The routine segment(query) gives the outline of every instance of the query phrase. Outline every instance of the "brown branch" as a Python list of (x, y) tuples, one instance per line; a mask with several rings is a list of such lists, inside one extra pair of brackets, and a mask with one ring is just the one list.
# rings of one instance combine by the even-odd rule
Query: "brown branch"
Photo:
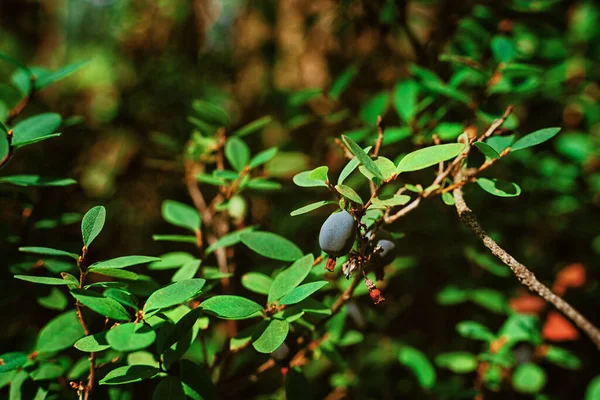
[(551, 304), (555, 307), (576, 324), (592, 341), (600, 350), (600, 331), (588, 320), (563, 299), (555, 294), (547, 287), (539, 282), (535, 276), (527, 267), (520, 263), (495, 242), (484, 230), (480, 225), (471, 209), (467, 205), (463, 197), (463, 193), (461, 188), (456, 188), (453, 193), (457, 212), (460, 219), (483, 243), (493, 254), (512, 270), (520, 282), (547, 302)]
[(338, 313), (343, 305), (351, 298), (354, 291), (356, 289), (362, 278), (362, 275), (356, 273), (351, 284), (340, 296), (333, 305), (331, 309), (331, 314), (328, 319)]
[(0, 169), (9, 162), (12, 157), (14, 153), (14, 148), (12, 145), (13, 132), (11, 128), (6, 134), (6, 136), (9, 148), (8, 152), (5, 157), (1, 160), (0, 161)]
[[(93, 389), (95, 379), (96, 363), (96, 352), (91, 352), (89, 357), (90, 365), (90, 369), (86, 385), (84, 391), (83, 400), (89, 400), (91, 397), (91, 393)], [(79, 289), (83, 289), (86, 275), (84, 260), (87, 253), (87, 247), (83, 246), (82, 253), (77, 262), (77, 265), (80, 271)], [(79, 322), (83, 329), (86, 336), (90, 336), (90, 331), (88, 326), (83, 317), (82, 306), (77, 299), (75, 304), (76, 308), (76, 312)]]
[(495, 120), (490, 126), (486, 132), (477, 139), (478, 141), (482, 141), (489, 137), (493, 135), (496, 130), (504, 123), (513, 110), (513, 106), (509, 105), (506, 109), (502, 117), (498, 119)]
[(377, 118), (377, 123), (376, 123), (378, 134), (378, 136), (375, 143), (375, 148), (373, 154), (374, 157), (378, 157), (380, 150), (384, 137), (384, 130), (382, 118), (380, 115)]
[(404, 216), (410, 212), (418, 207), (423, 197), (419, 196), (405, 207), (401, 209), (393, 215), (390, 216), (390, 209), (388, 209), (384, 215), (384, 221), (386, 224), (390, 224), (394, 222), (398, 219)]
[(339, 138), (335, 138), (334, 143), (343, 151), (346, 158), (350, 159), (354, 158), (354, 156), (349, 150), (346, 146)]

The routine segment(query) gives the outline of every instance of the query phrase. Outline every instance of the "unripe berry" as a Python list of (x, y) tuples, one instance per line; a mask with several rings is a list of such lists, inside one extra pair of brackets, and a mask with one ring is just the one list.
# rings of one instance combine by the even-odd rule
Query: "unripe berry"
[(332, 215), (322, 225), (319, 236), (319, 242), (321, 249), (331, 257), (340, 257), (349, 253), (355, 240), (356, 232), (356, 224), (354, 219), (346, 210)]
[[(372, 247), (374, 251), (379, 247), (381, 248), (373, 258), (375, 265), (380, 266), (384, 266), (389, 264), (395, 259), (396, 255), (396, 244), (395, 240), (391, 234), (385, 230), (379, 229), (376, 233), (375, 238), (371, 241)], [(372, 231), (367, 233), (366, 237), (370, 239), (372, 235)]]

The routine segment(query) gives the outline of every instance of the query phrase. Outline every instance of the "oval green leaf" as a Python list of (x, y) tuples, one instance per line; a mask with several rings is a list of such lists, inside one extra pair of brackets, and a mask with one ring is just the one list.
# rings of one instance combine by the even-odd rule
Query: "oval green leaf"
[(106, 215), (106, 209), (102, 206), (96, 206), (89, 210), (84, 216), (82, 220), (81, 230), (83, 238), (83, 242), (86, 247), (89, 247), (92, 242), (99, 234), (102, 230), (105, 223)]
[(227, 159), (234, 169), (238, 171), (242, 171), (244, 167), (248, 164), (250, 157), (250, 150), (244, 141), (236, 137), (228, 138), (225, 148), (224, 152)]
[(337, 202), (335, 201), (320, 201), (318, 202), (312, 203), (302, 207), (295, 210), (290, 213), (291, 216), (295, 216), (307, 213), (326, 205), (333, 204), (337, 204)]
[(542, 143), (552, 138), (560, 132), (561, 128), (554, 127), (552, 128), (547, 128), (536, 131), (525, 136), (520, 139), (511, 146), (511, 152), (513, 152), (537, 145)]
[(125, 308), (119, 303), (111, 298), (107, 298), (96, 292), (90, 290), (76, 289), (72, 289), (71, 293), (80, 303), (103, 316), (120, 321), (127, 321), (130, 317)]
[(367, 153), (355, 142), (347, 136), (342, 135), (342, 139), (348, 148), (358, 159), (361, 164), (365, 166), (365, 168), (373, 174), (377, 179), (384, 180), (384, 178), (379, 168)]
[(400, 161), (397, 169), (397, 173), (413, 171), (424, 169), (455, 157), (459, 155), (464, 149), (466, 145), (459, 143), (452, 143), (448, 144), (445, 144), (427, 147), (408, 154)]
[(309, 274), (312, 268), (314, 260), (314, 256), (312, 254), (308, 254), (293, 263), (290, 267), (280, 272), (275, 278), (270, 288), (268, 295), (268, 303), (271, 303), (280, 299), (289, 293), (301, 283)]
[(71, 253), (61, 250), (51, 248), (41, 247), (19, 247), (19, 251), (27, 253), (31, 253), (35, 254), (55, 256), (62, 257), (69, 257), (78, 260), (79, 256), (77, 254)]
[(80, 324), (75, 310), (71, 310), (58, 316), (49, 321), (41, 330), (38, 336), (36, 347), (36, 351), (51, 353), (56, 352), (70, 347), (78, 340), (85, 335), (83, 329)]
[(253, 301), (240, 296), (228, 295), (218, 295), (210, 298), (202, 302), (200, 306), (203, 310), (220, 318), (236, 320), (254, 317), (256, 313), (263, 311), (263, 307), (257, 303)]
[(256, 272), (248, 272), (241, 277), (241, 284), (247, 289), (253, 292), (267, 295), (273, 282), (272, 278), (264, 274)]
[(304, 171), (297, 174), (293, 177), (293, 181), (297, 186), (302, 187), (317, 187), (321, 186), (323, 187), (327, 187), (327, 185), (324, 181), (311, 179), (307, 176), (313, 171)]
[(526, 393), (530, 394), (537, 393), (542, 390), (546, 383), (547, 379), (545, 371), (538, 365), (531, 363), (524, 363), (517, 367), (513, 374), (512, 381), (513, 388), (520, 393)]
[(190, 279), (173, 283), (162, 288), (152, 293), (146, 302), (144, 309), (147, 314), (150, 311), (170, 307), (182, 303), (199, 294), (206, 281), (203, 279)]
[(56, 129), (60, 126), (62, 119), (60, 115), (55, 113), (43, 113), (23, 120), (13, 127), (12, 146), (18, 148), (50, 138), (60, 136), (60, 133), (55, 133)]
[(400, 363), (410, 368), (414, 373), (421, 387), (428, 389), (432, 388), (435, 384), (436, 380), (436, 373), (429, 359), (420, 351), (415, 348), (407, 346), (401, 348), (398, 357)]
[(148, 324), (142, 323), (136, 323), (130, 322), (128, 323), (122, 324), (110, 330), (106, 333), (106, 339), (109, 345), (116, 351), (129, 352), (146, 348), (152, 344), (156, 338), (156, 333)]
[(30, 282), (35, 283), (47, 285), (67, 285), (71, 283), (59, 278), (47, 277), (34, 276), (26, 275), (15, 275), (14, 278), (21, 280)]
[(173, 225), (196, 232), (201, 227), (201, 218), (197, 210), (189, 205), (172, 200), (165, 200), (162, 204), (161, 212), (165, 221)]
[(493, 195), (500, 197), (514, 197), (519, 196), (521, 192), (521, 188), (517, 184), (510, 182), (497, 179), (491, 179), (480, 177), (476, 181), (479, 186), (485, 191)]
[(105, 268), (114, 269), (126, 268), (132, 266), (146, 263), (155, 262), (159, 262), (162, 260), (156, 257), (142, 256), (124, 256), (120, 257), (95, 263), (90, 266), (90, 268), (101, 269)]
[(259, 352), (268, 354), (276, 350), (285, 340), (289, 331), (289, 325), (288, 321), (281, 319), (272, 319), (269, 321), (262, 321), (257, 327), (253, 335), (255, 338), (252, 343), (253, 347)]
[(357, 193), (350, 187), (346, 185), (342, 184), (338, 184), (335, 188), (341, 195), (350, 200), (358, 204), (364, 205), (363, 201)]
[(290, 292), (283, 297), (279, 302), (281, 304), (290, 305), (298, 303), (302, 301), (329, 283), (326, 281), (317, 281), (301, 285), (295, 288)]
[(155, 367), (144, 365), (132, 365), (128, 366), (119, 367), (109, 372), (104, 378), (99, 381), (99, 385), (118, 385), (138, 382), (146, 379), (150, 379), (160, 373), (160, 369)]
[(302, 257), (302, 251), (291, 241), (279, 235), (269, 232), (245, 232), (239, 235), (242, 242), (253, 251), (265, 257), (283, 261), (293, 261)]
[(105, 350), (111, 348), (106, 339), (107, 332), (102, 332), (84, 337), (75, 342), (74, 347), (81, 351), (86, 352), (97, 352)]

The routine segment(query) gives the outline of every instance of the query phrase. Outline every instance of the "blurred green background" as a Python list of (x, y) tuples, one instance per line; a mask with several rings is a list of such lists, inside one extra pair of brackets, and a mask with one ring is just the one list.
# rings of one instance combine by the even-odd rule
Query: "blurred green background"
[[(2, 351), (28, 346), (53, 313), (32, 301), (24, 283), (11, 280), (11, 275), (28, 268), (17, 251), (18, 245), (81, 246), (76, 215), (99, 203), (108, 208), (108, 224), (88, 257), (93, 261), (128, 254), (158, 255), (180, 249), (182, 245), (152, 242), (152, 233), (170, 233), (159, 212), (165, 198), (189, 202), (183, 179), (183, 155), (195, 126), (188, 121), (194, 99), (203, 99), (227, 111), (236, 127), (270, 114), (274, 121), (248, 141), (254, 153), (274, 145), (280, 148), (279, 156), (265, 167), (265, 173), (283, 183), (281, 191), (246, 194), (250, 207), (247, 221), (290, 238), (306, 252), (318, 252), (317, 233), (329, 210), (292, 218), (288, 213), (309, 202), (329, 199), (326, 193), (295, 187), (290, 179), (298, 172), (327, 164), (335, 177), (346, 161), (333, 139), (345, 133), (365, 146), (374, 144), (376, 115), (382, 115), (387, 131), (382, 154), (393, 160), (432, 141), (433, 134), (450, 143), (465, 129), (484, 129), (511, 104), (515, 110), (504, 127), (519, 136), (547, 126), (562, 126), (562, 132), (549, 143), (515, 155), (493, 167), (488, 175), (518, 183), (524, 192), (516, 198), (493, 197), (471, 184), (465, 195), (486, 230), (550, 287), (564, 267), (581, 263), (585, 282), (565, 292), (564, 298), (596, 324), (600, 324), (600, 103), (600, 6), (596, 1), (522, 0), (498, 1), (288, 0), (279, 1), (205, 0), (7, 0), (0, 1), (0, 50), (27, 64), (54, 68), (89, 59), (88, 65), (61, 83), (43, 91), (27, 109), (26, 114), (50, 110), (70, 118), (60, 138), (26, 148), (2, 172), (74, 177), (80, 185), (65, 188), (17, 189), (1, 187), (0, 216), (2, 283)], [(480, 350), (482, 345), (456, 334), (455, 325), (462, 320), (478, 320), (496, 331), (507, 318), (509, 300), (519, 297), (520, 283), (488, 256), (478, 241), (460, 225), (454, 209), (435, 197), (389, 229), (404, 234), (396, 267), (399, 272), (385, 284), (385, 303), (374, 308), (365, 295), (356, 299), (366, 317), (363, 342), (340, 352), (347, 364), (317, 363), (307, 370), (316, 398), (442, 398), (459, 387), (470, 388), (474, 378), (438, 369), (438, 378), (453, 390), (423, 391), (410, 372), (389, 354), (400, 342), (414, 346), (433, 359), (439, 352)], [(579, 370), (567, 370), (543, 363), (549, 378), (544, 391), (548, 399), (581, 399), (591, 378), (600, 373), (599, 353), (585, 336), (564, 338), (547, 328), (546, 339), (573, 352), (583, 361)], [(421, 85), (418, 117), (404, 118), (396, 84), (412, 79)], [(282, 380), (276, 372), (223, 398), (270, 396)], [(0, 113), (5, 114), (15, 96), (9, 81), (14, 68), (8, 63), (0, 64)], [(244, 248), (236, 253), (237, 273), (270, 268)], [(484, 291), (472, 301), (453, 305), (440, 294), (447, 287)], [(432, 181), (431, 171), (407, 174), (402, 183), (423, 184)], [(532, 398), (507, 389), (484, 398)], [(367, 194), (367, 181), (356, 176), (351, 185)], [(544, 327), (547, 311), (540, 312), (540, 328)], [(142, 387), (135, 398), (149, 398)]]

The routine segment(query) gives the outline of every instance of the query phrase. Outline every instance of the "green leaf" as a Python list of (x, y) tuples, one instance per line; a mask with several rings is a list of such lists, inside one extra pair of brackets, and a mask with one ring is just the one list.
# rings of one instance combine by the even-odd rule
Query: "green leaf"
[(361, 164), (377, 178), (381, 180), (385, 180), (381, 172), (378, 167), (375, 163), (362, 148), (351, 139), (343, 134), (342, 139), (348, 148), (358, 159)]
[(74, 347), (81, 351), (86, 352), (99, 352), (107, 349), (111, 347), (107, 341), (106, 338), (107, 331), (83, 337), (76, 342), (75, 341)]
[(9, 352), (0, 355), (0, 360), (3, 362), (0, 362), (0, 373), (5, 373), (23, 367), (29, 360), (29, 356), (27, 353), (19, 352)]
[(217, 394), (215, 384), (212, 382), (211, 377), (207, 370), (189, 360), (184, 359), (180, 363), (180, 377), (183, 383), (184, 391), (186, 395), (193, 400), (217, 400)]
[(530, 394), (537, 393), (542, 390), (546, 383), (547, 379), (545, 372), (542, 368), (535, 364), (531, 363), (524, 363), (517, 367), (513, 374), (512, 381), (513, 388), (520, 393), (526, 393)]
[(512, 314), (505, 322), (498, 333), (498, 336), (505, 336), (505, 337), (511, 345), (522, 341), (526, 341), (534, 343), (537, 343), (540, 336), (538, 325), (538, 317), (532, 315), (518, 314)]
[(255, 132), (263, 128), (272, 122), (273, 118), (268, 115), (260, 118), (245, 125), (232, 133), (232, 136), (239, 137), (243, 137)]
[[(374, 162), (382, 173), (384, 180), (390, 179), (396, 172), (396, 167), (394, 163), (390, 160), (384, 157), (377, 157)], [(360, 172), (366, 177), (371, 180), (373, 180), (375, 176), (369, 171), (368, 171), (364, 165), (361, 165), (359, 168)]]
[(197, 176), (196, 174), (196, 179), (200, 182), (216, 186), (221, 186), (226, 184), (226, 183), (223, 179), (217, 178), (212, 175), (204, 174), (198, 174)]
[(58, 316), (49, 321), (39, 333), (36, 346), (36, 350), (40, 352), (54, 353), (70, 347), (78, 340), (84, 336), (84, 331), (80, 324), (75, 310), (71, 310)]
[(369, 126), (373, 126), (376, 124), (378, 116), (384, 116), (388, 108), (389, 102), (389, 94), (387, 91), (383, 91), (376, 94), (372, 97), (365, 103), (364, 103), (359, 112), (359, 118), (363, 121)]
[(165, 221), (173, 225), (195, 232), (199, 230), (201, 225), (201, 218), (197, 210), (194, 208), (185, 204), (172, 200), (165, 200), (162, 204), (161, 212)]
[(104, 378), (99, 381), (99, 385), (118, 385), (139, 382), (153, 377), (160, 373), (160, 369), (155, 367), (144, 365), (131, 365), (119, 367), (109, 372)]
[(198, 278), (175, 282), (160, 289), (151, 294), (144, 307), (145, 313), (152, 311), (170, 307), (182, 303), (199, 294), (206, 281)]
[(308, 177), (311, 172), (312, 171), (304, 171), (297, 174), (293, 177), (293, 181), (297, 186), (304, 187), (318, 187), (320, 186), (327, 187), (327, 184), (323, 181), (316, 180), (310, 179)]
[(335, 189), (343, 196), (348, 199), (358, 204), (364, 205), (362, 204), (364, 204), (362, 200), (358, 194), (350, 187), (343, 184), (339, 185), (336, 185)]
[(253, 301), (240, 296), (228, 295), (220, 295), (209, 298), (200, 304), (200, 307), (207, 312), (223, 319), (230, 319), (234, 320), (252, 318), (258, 313), (263, 311), (263, 307), (257, 303)]
[(36, 90), (41, 90), (50, 85), (69, 76), (90, 62), (88, 61), (81, 62), (70, 64), (53, 72), (49, 71), (45, 73), (41, 74), (36, 74), (37, 78), (35, 82), (35, 86)]
[(331, 99), (337, 101), (341, 95), (350, 85), (356, 76), (358, 72), (358, 67), (355, 65), (351, 65), (342, 72), (335, 80), (332, 84), (328, 94)]
[(502, 136), (500, 135), (495, 135), (486, 140), (486, 144), (491, 147), (499, 154), (508, 147), (514, 142), (515, 135)]
[(252, 169), (266, 163), (271, 160), (277, 155), (278, 151), (278, 147), (272, 147), (257, 154), (251, 159), (248, 165)]
[(171, 269), (180, 267), (188, 261), (194, 260), (196, 258), (194, 256), (188, 253), (184, 252), (172, 252), (160, 256), (160, 261), (153, 262), (148, 265), (148, 269), (153, 270), (160, 270)]
[(139, 302), (137, 298), (131, 293), (127, 291), (116, 288), (109, 288), (103, 292), (104, 296), (115, 300), (122, 304), (122, 305), (134, 308), (137, 312)]
[(70, 283), (62, 279), (50, 277), (33, 276), (25, 275), (15, 275), (14, 278), (21, 280), (30, 282), (35, 283), (47, 285), (67, 285)]
[(472, 372), (477, 369), (478, 363), (477, 358), (473, 354), (466, 352), (452, 352), (450, 353), (443, 353), (436, 356), (435, 361), (436, 365), (440, 367), (448, 369), (453, 372), (459, 374)]
[(196, 244), (197, 240), (195, 236), (175, 235), (153, 235), (152, 238), (155, 241), (165, 241), (178, 242)]
[(268, 295), (271, 286), (274, 280), (268, 276), (261, 273), (255, 272), (248, 272), (241, 277), (241, 284), (247, 289), (251, 291), (256, 293)]
[(19, 251), (27, 253), (31, 253), (35, 254), (55, 256), (62, 257), (69, 257), (78, 260), (79, 256), (77, 254), (71, 253), (61, 250), (43, 247), (19, 247)]
[(289, 324), (287, 320), (274, 318), (270, 320), (261, 322), (257, 327), (253, 335), (253, 339), (252, 346), (259, 352), (268, 354), (276, 350), (285, 340), (289, 331)]
[(53, 287), (48, 295), (39, 297), (37, 299), (38, 304), (46, 308), (61, 311), (65, 309), (68, 304), (67, 297), (57, 288)]
[(580, 359), (575, 355), (569, 351), (565, 349), (553, 345), (548, 347), (545, 356), (546, 360), (550, 362), (563, 368), (574, 370), (581, 368), (582, 363)]
[(54, 113), (43, 113), (24, 120), (15, 125), (12, 130), (13, 131), (12, 146), (18, 148), (54, 137), (60, 136), (60, 133), (55, 133), (62, 121), (61, 115)]
[(94, 273), (117, 278), (129, 280), (135, 280), (139, 279), (139, 275), (131, 271), (120, 269), (105, 268), (101, 268), (89, 267), (87, 270), (88, 273)]
[(119, 321), (127, 321), (130, 317), (128, 313), (122, 305), (113, 299), (107, 298), (93, 291), (80, 289), (72, 289), (71, 293), (80, 303), (103, 316)]
[(194, 100), (192, 106), (199, 117), (202, 120), (209, 124), (219, 127), (225, 127), (229, 126), (229, 118), (227, 114), (222, 110), (205, 101), (199, 100)]
[(400, 363), (410, 368), (414, 373), (421, 387), (428, 389), (432, 388), (435, 384), (436, 380), (436, 373), (431, 363), (423, 353), (415, 348), (407, 346), (403, 346), (398, 353), (398, 358)]
[(240, 238), (243, 243), (253, 251), (265, 257), (283, 261), (292, 261), (296, 260), (302, 256), (302, 252), (294, 243), (283, 237), (270, 232), (244, 232), (240, 234)]
[(254, 227), (249, 227), (238, 231), (232, 232), (220, 238), (206, 249), (206, 253), (209, 254), (220, 248), (229, 247), (233, 246), (241, 242), (240, 235), (244, 232), (250, 232), (254, 230)]
[(34, 370), (30, 374), (31, 378), (35, 381), (50, 380), (54, 380), (60, 377), (64, 372), (66, 368), (62, 365), (53, 363), (43, 362)]
[(376, 208), (380, 208), (393, 207), (407, 204), (411, 200), (410, 196), (402, 195), (391, 194), (389, 195), (381, 195), (373, 199), (372, 203), (372, 207)]
[(125, 268), (136, 265), (153, 262), (159, 262), (162, 260), (156, 257), (142, 256), (125, 256), (95, 263), (89, 267), (97, 270), (106, 268), (115, 269)]
[(383, 141), (383, 145), (386, 146), (396, 143), (404, 139), (409, 138), (412, 134), (412, 129), (408, 126), (399, 127), (395, 126), (385, 127), (385, 133)]
[[(337, 184), (342, 184), (349, 175), (358, 167), (359, 163), (359, 162), (358, 158), (354, 157), (349, 161), (341, 172), (338, 178)], [(368, 154), (372, 147), (368, 145), (368, 147), (364, 149), (364, 152)]]
[(225, 148), (224, 152), (227, 159), (234, 169), (238, 171), (242, 171), (244, 167), (248, 164), (250, 157), (250, 150), (246, 144), (240, 139), (236, 137), (228, 138)]
[(446, 205), (453, 206), (455, 205), (455, 203), (453, 195), (449, 192), (445, 192), (444, 194), (443, 192), (441, 197), (443, 201)]
[(192, 331), (194, 325), (202, 313), (202, 308), (196, 308), (189, 311), (169, 330), (167, 334), (159, 336), (159, 340), (157, 342), (157, 353), (162, 354), (174, 344), (178, 342)]
[(483, 142), (475, 142), (474, 145), (486, 158), (491, 159), (499, 159), (500, 157), (499, 153), (493, 148), (489, 145)]
[(89, 247), (92, 242), (99, 234), (102, 230), (104, 226), (106, 218), (106, 209), (102, 206), (96, 206), (89, 210), (83, 217), (82, 222), (81, 229), (83, 238), (83, 242), (86, 247)]
[(491, 289), (481, 288), (483, 289), (475, 289), (470, 291), (469, 296), (470, 300), (479, 305), (495, 313), (502, 314), (506, 313), (508, 308), (507, 300), (503, 293), (499, 291)]
[(497, 179), (491, 179), (480, 177), (475, 181), (483, 190), (493, 195), (500, 197), (514, 197), (519, 196), (521, 192), (521, 188), (517, 184), (510, 182)]
[(495, 339), (494, 334), (485, 326), (477, 322), (473, 321), (464, 321), (457, 324), (456, 329), (459, 334), (470, 339), (481, 340), (488, 342), (490, 342)]
[(172, 276), (171, 281), (174, 282), (191, 279), (195, 276), (199, 269), (201, 264), (201, 260), (192, 260), (187, 262)]
[(317, 281), (301, 285), (295, 288), (290, 292), (283, 297), (279, 302), (281, 304), (290, 305), (298, 303), (302, 301), (323, 287), (329, 283), (326, 281)]
[(459, 123), (454, 123), (442, 122), (437, 125), (434, 130), (435, 134), (437, 134), (439, 138), (444, 141), (456, 141), (456, 140), (464, 130), (463, 124)]
[(301, 283), (307, 277), (311, 270), (314, 262), (314, 257), (312, 254), (308, 254), (294, 262), (290, 267), (280, 272), (275, 278), (270, 288), (268, 295), (268, 302), (269, 304), (280, 299), (289, 293)]
[(596, 376), (588, 385), (585, 396), (585, 400), (596, 400), (600, 399), (600, 376)]
[(552, 128), (547, 128), (538, 130), (523, 137), (516, 142), (511, 146), (511, 153), (517, 151), (534, 146), (542, 143), (552, 138), (560, 132), (561, 128), (554, 127)]
[[(7, 156), (8, 156), (10, 152), (10, 148), (7, 137), (6, 132), (4, 129), (0, 129), (0, 161), (5, 160)], [(2, 124), (0, 128), (4, 128), (6, 127)]]
[(465, 146), (464, 144), (456, 143), (452, 143), (448, 144), (445, 144), (427, 147), (408, 154), (400, 161), (397, 169), (397, 173), (421, 170), (437, 164), (444, 161), (454, 158), (460, 154), (464, 150)]
[(326, 182), (330, 181), (327, 174), (329, 169), (327, 166), (320, 166), (311, 171), (308, 175), (308, 179), (313, 180), (318, 180)]
[(162, 378), (153, 393), (152, 400), (185, 400), (186, 398), (181, 380), (174, 376), (169, 376)]
[(42, 177), (38, 175), (14, 175), (10, 176), (7, 176), (0, 178), (0, 183), (5, 183), (25, 187), (59, 187), (72, 185), (78, 182), (74, 180), (69, 178), (60, 178)]
[(256, 178), (249, 181), (245, 186), (250, 189), (257, 190), (269, 191), (276, 190), (280, 190), (283, 186), (278, 182), (271, 181), (263, 178)]
[(109, 345), (116, 351), (127, 352), (143, 349), (151, 345), (156, 340), (156, 333), (147, 323), (137, 323), (129, 322), (117, 326), (109, 330), (106, 334), (106, 339)]
[(312, 203), (302, 207), (295, 210), (290, 213), (291, 216), (295, 216), (307, 213), (326, 205), (333, 204), (337, 204), (337, 202), (335, 201), (320, 201), (318, 202)]
[[(394, 105), (397, 112), (401, 119), (408, 124), (413, 120), (417, 112), (417, 99), (419, 91), (419, 88), (417, 83), (411, 80), (406, 80), (396, 84), (393, 94)], [(386, 134), (388, 133), (386, 129)]]
[(517, 49), (515, 45), (512, 40), (507, 37), (498, 35), (493, 37), (490, 43), (491, 49), (494, 57), (497, 62), (502, 63), (507, 63), (515, 60), (517, 56)]
[(62, 272), (61, 275), (61, 276), (64, 280), (69, 282), (70, 285), (69, 288), (73, 288), (78, 287), (79, 283), (79, 280), (74, 276), (66, 272)]

